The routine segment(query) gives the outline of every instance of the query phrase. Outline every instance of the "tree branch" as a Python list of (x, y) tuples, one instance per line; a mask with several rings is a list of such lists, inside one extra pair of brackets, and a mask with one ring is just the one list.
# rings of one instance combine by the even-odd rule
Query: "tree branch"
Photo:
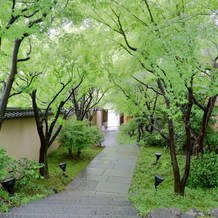
[[(70, 98), (72, 94), (82, 83), (84, 79), (84, 77), (82, 77), (78, 84), (75, 86), (69, 94), (67, 98), (63, 101), (61, 101), (58, 107), (58, 109), (55, 115), (55, 117), (51, 123), (49, 129), (49, 130), (47, 134), (47, 138), (50, 142), (51, 136), (53, 141), (55, 139), (57, 135), (57, 131), (61, 131), (59, 130), (57, 130), (55, 134), (52, 137), (52, 134), (55, 124), (56, 123), (58, 118), (61, 111), (61, 110), (65, 104)], [(52, 144), (51, 142), (50, 145)]]
[(143, 85), (147, 88), (152, 90), (159, 95), (162, 95), (162, 93), (161, 93), (156, 90), (151, 86), (149, 86), (140, 80), (138, 79), (134, 76), (131, 77), (136, 80), (138, 82)]
[(153, 24), (157, 25), (154, 20), (154, 18), (151, 11), (150, 7), (147, 0), (144, 0), (145, 3), (148, 11), (149, 13), (150, 19)]
[(148, 27), (148, 24), (144, 21), (138, 17), (133, 13), (126, 7), (124, 5), (120, 4), (120, 2), (115, 1), (116, 4), (123, 8), (131, 15), (138, 21), (140, 22), (147, 27)]
[(120, 17), (116, 12), (116, 11), (112, 9), (112, 11), (116, 17), (118, 22), (119, 28), (119, 32), (123, 37), (127, 46), (130, 50), (137, 51), (137, 48), (134, 47), (130, 45), (125, 32), (123, 29), (122, 23), (121, 22)]

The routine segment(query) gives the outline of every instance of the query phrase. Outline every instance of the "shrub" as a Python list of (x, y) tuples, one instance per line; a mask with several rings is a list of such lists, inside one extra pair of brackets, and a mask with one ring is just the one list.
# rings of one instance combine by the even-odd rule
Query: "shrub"
[(101, 131), (95, 126), (90, 126), (90, 128), (92, 139), (93, 144), (100, 146), (104, 138), (104, 136), (102, 132), (103, 131)]
[(209, 127), (207, 133), (205, 141), (207, 146), (206, 147), (207, 150), (212, 151), (216, 151), (217, 153), (218, 149), (218, 132), (214, 131), (211, 127)]
[(137, 134), (137, 123), (136, 119), (133, 118), (131, 119), (126, 123), (125, 123), (120, 126), (120, 130), (122, 134), (127, 134), (125, 135), (133, 136)]
[(21, 159), (14, 161), (13, 164), (12, 164), (7, 167), (11, 175), (15, 177), (17, 182), (16, 181), (17, 186), (24, 185), (28, 184), (32, 178), (33, 179), (40, 178), (39, 169), (44, 165), (37, 162), (26, 158), (21, 158)]
[(218, 156), (214, 153), (206, 153), (197, 158), (195, 156), (192, 161), (191, 168), (191, 172), (188, 183), (188, 186), (194, 188), (212, 188), (218, 186)]
[(35, 161), (27, 159), (28, 158), (22, 158), (18, 160), (14, 160), (14, 159), (9, 157), (4, 149), (0, 149), (0, 181), (4, 180), (4, 179), (12, 176), (16, 178), (16, 185), (19, 186), (20, 184), (25, 185), (33, 178), (39, 178), (39, 170), (42, 166), (43, 165)]
[(159, 133), (154, 131), (153, 133), (145, 132), (144, 136), (143, 137), (143, 141), (146, 145), (153, 146), (167, 146), (168, 144), (168, 143)]
[(8, 171), (6, 169), (7, 166), (13, 162), (13, 160), (7, 155), (5, 150), (4, 149), (0, 149), (0, 180), (4, 179), (5, 177), (8, 173)]
[[(15, 189), (19, 192), (14, 198), (10, 198), (7, 192), (2, 188), (0, 188), (0, 211), (4, 211), (6, 212), (10, 206), (19, 204), (23, 200), (24, 196), (19, 193), (22, 189), (28, 190), (27, 189), (32, 182), (32, 178), (39, 178), (39, 168), (43, 166), (42, 165), (34, 161), (29, 160), (26, 158), (22, 158), (18, 160), (14, 160), (14, 159), (9, 157), (4, 149), (0, 149), (0, 182), (7, 178), (11, 177), (12, 176), (16, 178)], [(28, 193), (27, 200), (32, 199), (30, 198)], [(23, 196), (22, 198), (21, 200), (21, 196)]]
[(66, 121), (60, 133), (59, 140), (61, 144), (62, 145), (68, 148), (69, 154), (71, 157), (72, 155), (72, 151), (74, 150), (76, 151), (78, 156), (80, 156), (81, 150), (93, 144), (98, 143), (102, 140), (102, 138), (99, 132), (95, 128), (90, 126), (88, 121), (80, 121), (73, 119)]

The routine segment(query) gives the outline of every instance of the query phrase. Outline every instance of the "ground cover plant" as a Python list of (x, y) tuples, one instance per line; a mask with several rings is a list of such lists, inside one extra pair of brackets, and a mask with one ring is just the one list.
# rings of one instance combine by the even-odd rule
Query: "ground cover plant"
[(123, 145), (128, 144), (135, 144), (136, 142), (136, 137), (129, 137), (124, 134), (121, 132), (117, 135), (117, 140), (119, 144), (125, 144)]
[[(218, 201), (218, 187), (211, 188), (207, 189), (186, 187), (186, 192), (185, 196), (175, 195), (173, 191), (173, 174), (168, 150), (166, 148), (145, 146), (141, 146), (136, 166), (134, 175), (130, 189), (130, 199), (133, 203), (141, 215), (145, 215), (150, 211), (154, 210), (158, 208), (178, 208), (183, 211), (186, 211), (192, 208), (196, 208), (206, 213), (207, 213), (213, 208), (217, 207)], [(154, 182), (154, 176), (156, 174), (164, 177), (164, 181), (157, 187), (157, 191), (155, 191)], [(156, 165), (154, 164), (156, 159), (155, 154), (156, 152), (160, 152), (162, 154), (160, 159)], [(183, 165), (182, 163), (183, 159), (182, 155), (178, 155), (178, 159), (181, 167)]]
[[(76, 177), (78, 173), (86, 167), (90, 162), (102, 149), (102, 147), (90, 146), (84, 150), (80, 157), (77, 157), (76, 153), (72, 153), (72, 157), (69, 157), (68, 153), (66, 149), (62, 147), (53, 152), (48, 156), (48, 160), (50, 175), (48, 179), (42, 177), (34, 178), (29, 176), (28, 185), (24, 185), (17, 183), (15, 187), (15, 196), (9, 197), (7, 192), (2, 188), (0, 186), (0, 211), (5, 212), (11, 207), (17, 206), (23, 204), (29, 203), (30, 202), (44, 197), (59, 191), (63, 190), (67, 185), (69, 183)], [(66, 172), (67, 177), (63, 176), (63, 173), (58, 164), (62, 162), (66, 162), (67, 167)], [(3, 159), (5, 159), (5, 156), (3, 152)]]

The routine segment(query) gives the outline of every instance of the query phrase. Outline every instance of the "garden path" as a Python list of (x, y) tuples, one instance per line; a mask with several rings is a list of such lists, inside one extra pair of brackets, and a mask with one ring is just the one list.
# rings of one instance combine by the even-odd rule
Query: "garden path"
[(0, 217), (5, 218), (83, 218), (130, 218), (130, 217), (134, 218), (138, 217), (135, 209), (129, 201), (128, 198), (128, 191), (133, 173), (138, 150), (136, 145), (119, 145), (116, 141), (116, 135), (118, 131), (115, 129), (110, 129), (105, 132), (105, 139), (103, 143), (105, 147), (101, 153), (95, 157), (85, 170), (80, 173), (69, 185), (65, 191), (53, 195), (38, 201), (33, 202), (10, 210), (9, 213), (0, 214)]

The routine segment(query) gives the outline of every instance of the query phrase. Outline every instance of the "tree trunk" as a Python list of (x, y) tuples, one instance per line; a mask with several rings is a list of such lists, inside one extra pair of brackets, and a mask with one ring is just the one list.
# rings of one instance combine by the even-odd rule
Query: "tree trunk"
[(8, 101), (14, 80), (17, 73), (17, 63), (19, 50), (21, 43), (23, 39), (16, 39), (14, 42), (14, 47), (12, 55), (11, 66), (10, 74), (9, 74), (4, 91), (3, 90), (2, 97), (0, 103), (0, 130), (4, 119), (4, 118), (7, 106)]
[(48, 168), (47, 155), (47, 149), (48, 151), (47, 147), (48, 147), (46, 143), (47, 142), (41, 142), (40, 146), (39, 159), (39, 163), (43, 164), (44, 166), (40, 168), (40, 172), (39, 170), (41, 176), (45, 176), (43, 177), (48, 178), (49, 174)]
[[(174, 192), (179, 195), (184, 195), (185, 188), (182, 184), (180, 178), (180, 171), (177, 159), (175, 145), (175, 134), (174, 123), (172, 118), (168, 117), (168, 128), (169, 140), (169, 144), (171, 160), (171, 164), (173, 169), (174, 183)], [(160, 79), (157, 80), (158, 86), (159, 88), (164, 97), (165, 102), (167, 109), (170, 109), (171, 105), (170, 99), (167, 96), (163, 85)]]
[(42, 119), (40, 118), (39, 109), (36, 102), (36, 90), (33, 90), (31, 94), (32, 101), (32, 105), (34, 112), (35, 119), (37, 130), (40, 140), (40, 144), (39, 159), (39, 163), (43, 164), (45, 165), (41, 168), (40, 169), (40, 175), (46, 177), (47, 179), (48, 175), (48, 169), (47, 156), (47, 152), (49, 145), (47, 142), (47, 141), (44, 134), (43, 127)]
[(214, 108), (217, 96), (217, 95), (210, 97), (209, 99), (203, 115), (201, 125), (200, 132), (196, 140), (195, 147), (195, 152), (194, 152), (197, 156), (201, 153), (203, 153), (204, 147), (204, 140), (206, 136), (206, 132), (208, 125), (209, 120), (211, 116), (212, 112)]
[(192, 140), (191, 131), (191, 125), (190, 127), (191, 120), (190, 122), (192, 108), (193, 106), (193, 100), (192, 98), (193, 92), (192, 88), (188, 88), (188, 99), (187, 108), (184, 112), (183, 114), (184, 118), (183, 120), (184, 120), (186, 136), (186, 142), (185, 151), (186, 159), (184, 173), (181, 182), (181, 189), (183, 189), (183, 196), (184, 194), (185, 188), (189, 175), (190, 171), (191, 157)]
[(169, 138), (169, 144), (171, 160), (171, 164), (173, 169), (174, 181), (174, 192), (179, 195), (184, 195), (184, 191), (181, 186), (180, 176), (180, 172), (178, 163), (176, 155), (175, 143), (174, 134), (175, 136), (173, 120), (171, 119), (168, 120)]

